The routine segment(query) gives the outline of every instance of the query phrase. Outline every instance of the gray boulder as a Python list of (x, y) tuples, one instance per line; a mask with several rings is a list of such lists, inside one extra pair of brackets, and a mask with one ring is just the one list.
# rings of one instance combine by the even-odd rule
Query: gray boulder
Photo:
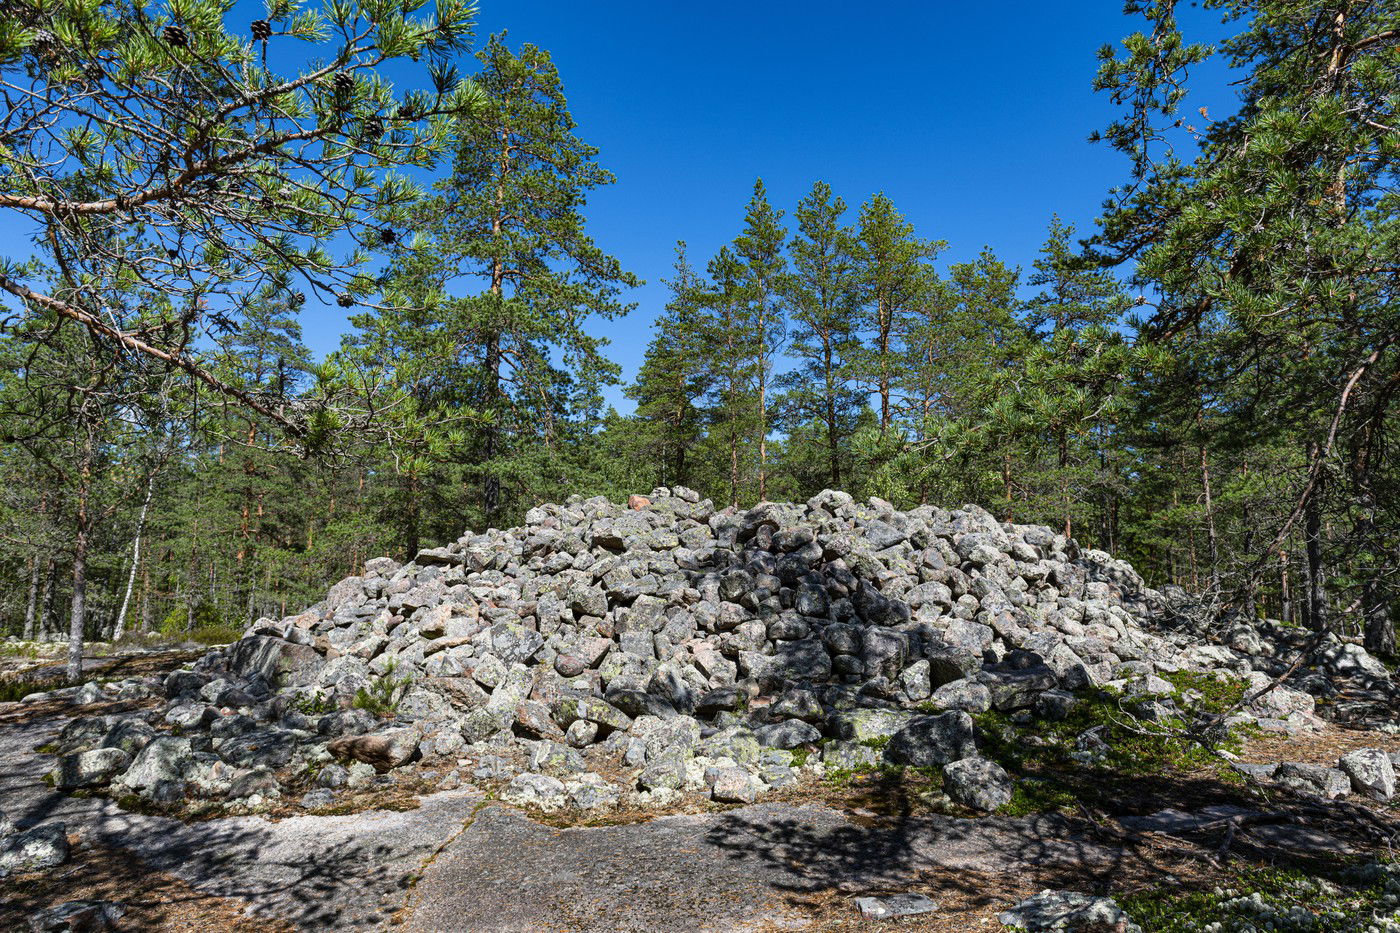
[(837, 738), (855, 742), (871, 741), (891, 737), (909, 725), (916, 715), (903, 710), (883, 709), (854, 709), (836, 713), (832, 718), (831, 731)]
[(885, 750), (885, 759), (894, 764), (925, 767), (944, 765), (976, 754), (971, 717), (964, 711), (950, 711), (940, 714), (915, 718), (904, 728), (892, 736)]
[(523, 806), (533, 806), (545, 811), (558, 809), (567, 802), (567, 792), (564, 784), (556, 778), (538, 773), (522, 773), (513, 778), (502, 794), (502, 799), (510, 803)]
[(162, 736), (151, 741), (135, 758), (128, 769), (117, 779), (117, 783), (128, 789), (139, 792), (152, 792), (164, 785), (183, 781), (186, 770), (193, 759), (190, 739), (186, 737)]
[(1300, 794), (1320, 796), (1326, 799), (1334, 799), (1348, 794), (1351, 789), (1351, 780), (1346, 773), (1338, 769), (1314, 764), (1286, 762), (1280, 765), (1274, 776), (1275, 782), (1281, 786)]
[(392, 728), (375, 734), (344, 737), (333, 741), (327, 745), (327, 750), (335, 757), (369, 764), (381, 773), (407, 763), (418, 753), (422, 730), (415, 726)]
[(119, 922), (125, 913), (123, 906), (115, 902), (102, 900), (74, 900), (40, 911), (29, 918), (28, 929), (33, 933), (99, 933), (120, 930)]
[(1391, 799), (1395, 792), (1396, 776), (1389, 755), (1381, 749), (1370, 748), (1353, 751), (1341, 757), (1337, 768), (1347, 775), (1355, 792), (1382, 801)]
[(240, 640), (234, 645), (229, 667), (234, 673), (245, 676), (255, 672), (260, 674), (270, 683), (282, 688), (316, 684), (326, 659), (311, 646), (298, 644), (267, 636), (254, 636)]
[(106, 784), (129, 767), (132, 759), (128, 753), (120, 748), (112, 747), (98, 749), (61, 756), (50, 773), (55, 788), (65, 790)]
[(1010, 802), (1013, 788), (1012, 780), (1001, 766), (987, 759), (979, 757), (968, 757), (950, 763), (944, 769), (944, 790), (952, 801), (976, 810), (991, 812)]
[(917, 894), (898, 894), (879, 897), (868, 896), (856, 898), (855, 902), (863, 920), (883, 920), (929, 913), (938, 909), (938, 904), (926, 896)]
[(712, 798), (718, 802), (735, 803), (753, 803), (762, 791), (762, 783), (753, 775), (742, 768), (728, 767), (713, 769), (713, 775), (707, 775), (707, 781), (710, 785)]
[(55, 822), (42, 825), (23, 832), (19, 832), (0, 838), (0, 877), (10, 873), (38, 871), (56, 866), (66, 861), (70, 851), (66, 836), (66, 826), (62, 823)]
[(870, 746), (850, 741), (830, 741), (822, 748), (822, 761), (828, 770), (851, 771), (862, 770), (875, 767), (880, 761), (880, 753)]
[(986, 713), (991, 707), (991, 693), (985, 685), (965, 679), (945, 683), (933, 692), (928, 702), (937, 710), (960, 710), (970, 713)]
[(809, 723), (798, 719), (792, 719), (759, 727), (754, 730), (754, 734), (760, 744), (768, 748), (791, 749), (816, 742), (821, 739), (821, 732)]

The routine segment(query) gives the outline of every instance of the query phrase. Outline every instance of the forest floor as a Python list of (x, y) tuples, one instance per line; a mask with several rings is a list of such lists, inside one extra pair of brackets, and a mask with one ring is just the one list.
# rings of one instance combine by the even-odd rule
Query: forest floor
[[(571, 826), (557, 815), (530, 814), (497, 802), (488, 789), (465, 789), (419, 797), (414, 806), (337, 815), (249, 816), (190, 822), (124, 811), (108, 799), (57, 794), (42, 780), (53, 759), (36, 750), (52, 741), (70, 716), (105, 711), (52, 704), (0, 704), (0, 810), (22, 826), (63, 821), (75, 854), (55, 870), (0, 880), (0, 929), (21, 928), (36, 910), (85, 897), (122, 902), (131, 930), (402, 929), (409, 930), (834, 930), (888, 928), (935, 931), (997, 930), (996, 913), (1047, 887), (1155, 903), (1232, 885), (1260, 871), (1329, 872), (1387, 854), (1383, 843), (1400, 829), (1394, 810), (1380, 804), (1273, 797), (1205, 770), (1106, 781), (1091, 805), (1065, 801), (1023, 815), (968, 818), (941, 812), (925, 777), (878, 772), (775, 794), (760, 804), (728, 809), (709, 805), (643, 820), (628, 816)], [(1355, 746), (1400, 751), (1397, 736), (1330, 728), (1303, 741), (1256, 737), (1244, 751), (1246, 760), (1332, 762)], [(923, 893), (940, 905), (934, 913), (893, 921), (861, 921), (856, 896)], [(1197, 827), (1152, 831), (1133, 818), (1171, 808), (1191, 814), (1224, 805), (1250, 814), (1234, 822), (1196, 819)], [(173, 655), (151, 665), (175, 666), (186, 658)]]

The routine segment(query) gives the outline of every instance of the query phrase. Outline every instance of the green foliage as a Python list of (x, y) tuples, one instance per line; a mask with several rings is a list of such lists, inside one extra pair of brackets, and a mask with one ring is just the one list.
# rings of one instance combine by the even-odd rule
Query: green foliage
[(1077, 811), (1078, 798), (1072, 789), (1050, 779), (1035, 777), (1021, 777), (1014, 782), (1011, 800), (998, 809), (998, 813), (1006, 816), (1017, 817), (1040, 813), (1056, 811), (1068, 814)]
[[(379, 553), (405, 558), (472, 528), (513, 524), (539, 502), (685, 484), (722, 505), (805, 498), (828, 486), (906, 506), (983, 504), (1003, 520), (1043, 524), (1132, 561), (1148, 582), (1205, 589), (1217, 610), (1318, 625), (1326, 615), (1385, 654), (1397, 614), (1400, 477), (1393, 451), (1399, 366), (1399, 234), (1392, 5), (1366, 4), (1326, 29), (1300, 4), (1211, 0), (1229, 34), (1188, 36), (1170, 0), (1129, 5), (1143, 30), (1101, 53), (1097, 85), (1121, 112), (1102, 136), (1129, 159), (1130, 183), (1113, 189), (1091, 240), (1052, 217), (1039, 255), (1023, 270), (986, 247), (965, 262), (941, 263), (942, 244), (879, 193), (854, 210), (824, 181), (786, 211), (758, 181), (735, 217), (735, 237), (708, 258), (682, 251), (624, 415), (601, 401), (620, 373), (591, 323), (624, 315), (634, 279), (589, 233), (587, 199), (614, 181), (570, 114), (562, 79), (548, 51), (493, 36), (478, 49), (470, 82), (457, 75), (472, 10), (459, 0), (434, 5), (434, 16), (376, 2), (272, 3), (269, 39), (251, 41), (218, 3), (18, 3), (0, 26), (0, 71), (11, 85), (33, 87), (6, 119), (0, 205), (39, 251), (0, 259), (14, 311), (0, 341), (0, 627), (16, 634), (63, 631), (74, 608), (86, 637), (109, 633), (137, 543), (143, 546), (126, 627), (221, 642), (258, 617), (292, 615)], [(320, 364), (301, 342), (301, 311), (331, 302), (352, 310), (355, 334)], [(1192, 85), (1210, 59), (1240, 74), (1238, 113), (1188, 118)], [(424, 65), (428, 90), (397, 93), (384, 77), (406, 61)], [(107, 326), (148, 343), (115, 352)], [(1172, 681), (1221, 705), (1214, 685)], [(85, 575), (89, 603), (74, 599), (75, 564)]]
[[(1078, 696), (1078, 702), (1063, 721), (1037, 720), (1033, 728), (1040, 741), (1034, 745), (1024, 742), (1017, 727), (1003, 713), (991, 712), (975, 715), (979, 746), (985, 755), (1013, 772), (1088, 767), (1127, 776), (1210, 769), (1225, 781), (1238, 782), (1238, 776), (1206, 746), (1188, 735), (1194, 723), (1185, 716), (1167, 716), (1155, 721), (1136, 720), (1129, 710), (1130, 702), (1116, 692), (1101, 690)], [(1178, 693), (1171, 697), (1184, 710), (1190, 709), (1195, 695), (1185, 696), (1184, 690), (1200, 690), (1204, 698), (1196, 701), (1201, 711), (1222, 713), (1243, 695), (1243, 681), (1222, 681), (1191, 675), (1177, 675), (1180, 685)], [(1078, 738), (1091, 730), (1106, 747), (1098, 754), (1087, 754), (1077, 746)], [(1236, 752), (1240, 751), (1240, 735), (1233, 731), (1216, 744), (1215, 748)]]
[(1176, 689), (1175, 697), (1185, 703), (1209, 713), (1220, 714), (1235, 709), (1249, 691), (1249, 681), (1239, 678), (1187, 671), (1165, 672), (1161, 676)]
[(216, 604), (201, 602), (190, 612), (188, 608), (178, 606), (172, 609), (160, 623), (157, 630), (163, 636), (209, 645), (228, 644), (238, 640), (242, 635), (243, 628), (224, 620)]
[(309, 716), (318, 716), (333, 712), (338, 708), (333, 696), (327, 696), (318, 690), (313, 692), (300, 694), (292, 705), (297, 711)]
[(412, 675), (397, 677), (393, 676), (397, 666), (394, 662), (390, 662), (383, 673), (375, 676), (368, 685), (358, 689), (353, 701), (353, 707), (365, 710), (377, 716), (388, 717), (394, 714), (405, 690), (412, 682)]
[(1145, 929), (1165, 933), (1242, 933), (1253, 930), (1272, 930), (1288, 933), (1354, 933), (1385, 928), (1387, 921), (1394, 921), (1400, 902), (1400, 879), (1393, 864), (1375, 863), (1352, 868), (1239, 867), (1228, 881), (1207, 891), (1164, 887), (1119, 896), (1120, 906)]

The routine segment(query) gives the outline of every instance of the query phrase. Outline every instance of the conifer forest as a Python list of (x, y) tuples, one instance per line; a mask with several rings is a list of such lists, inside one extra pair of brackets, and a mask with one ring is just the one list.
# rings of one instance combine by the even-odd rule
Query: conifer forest
[[(1372, 651), (1392, 653), (1400, 553), (1395, 431), (1399, 367), (1394, 8), (1368, 3), (1333, 23), (1306, 4), (1226, 3), (1228, 39), (1183, 35), (1169, 2), (1136, 4), (1139, 32), (1102, 52), (1094, 85), (1121, 113), (1089, 142), (1122, 152), (1094, 230), (1047, 218), (1042, 250), (1028, 268), (1005, 263), (989, 245), (970, 262), (943, 262), (939, 230), (916, 228), (884, 194), (835, 190), (819, 178), (797, 203), (775, 203), (758, 179), (747, 202), (731, 204), (733, 240), (710, 256), (676, 245), (669, 299), (648, 332), (644, 364), (626, 380), (589, 324), (633, 312), (634, 275), (608, 253), (608, 232), (587, 225), (588, 195), (615, 180), (567, 105), (565, 81), (546, 50), (502, 36), (473, 40), (469, 8), (449, 1), (420, 23), (387, 3), (342, 3), (322, 13), (275, 1), (252, 27), (227, 22), (221, 2), (144, 3), (13, 3), (1, 34), (4, 223), (26, 237), (4, 257), (0, 384), (0, 627), (10, 635), (178, 631), (285, 613), (374, 555), (408, 556), (471, 529), (511, 525), (538, 503), (681, 484), (738, 507), (841, 489), (900, 505), (982, 503), (1004, 520), (1044, 523), (1132, 561), (1150, 581), (1205, 592), (1222, 610), (1363, 634)], [(1192, 67), (1216, 56), (1243, 72), (1237, 113), (1209, 117), (1183, 109)], [(314, 303), (353, 308), (353, 330), (322, 360), (302, 346), (300, 316)], [(397, 95), (375, 68), (404, 57), (421, 62), (425, 88)], [(266, 63), (276, 44), (333, 54), (282, 74)], [(604, 405), (603, 388), (622, 383), (630, 406)]]

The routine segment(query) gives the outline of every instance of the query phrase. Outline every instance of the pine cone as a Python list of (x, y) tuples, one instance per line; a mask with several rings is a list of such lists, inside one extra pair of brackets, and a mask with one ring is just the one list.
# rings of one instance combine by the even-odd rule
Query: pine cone
[(163, 31), (163, 35), (164, 39), (169, 45), (182, 48), (188, 46), (188, 37), (184, 30), (177, 25), (168, 25)]
[(270, 22), (266, 20), (257, 20), (252, 22), (250, 27), (252, 38), (256, 41), (267, 41), (272, 36), (272, 30)]
[(336, 73), (333, 84), (336, 93), (347, 94), (354, 88), (354, 81), (350, 74), (344, 72)]

